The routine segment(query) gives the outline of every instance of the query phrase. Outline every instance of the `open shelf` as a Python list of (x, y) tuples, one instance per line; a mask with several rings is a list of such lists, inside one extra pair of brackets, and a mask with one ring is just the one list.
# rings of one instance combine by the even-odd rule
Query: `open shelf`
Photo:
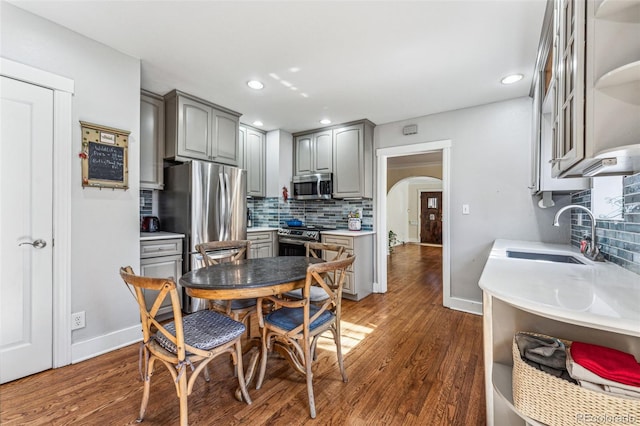
[(600, 6), (596, 11), (595, 16), (600, 19), (613, 19), (623, 15), (628, 18), (630, 16), (635, 16), (637, 20), (633, 22), (640, 22), (640, 0), (603, 0)]
[(635, 61), (608, 72), (600, 77), (595, 84), (595, 88), (609, 95), (634, 105), (640, 105), (640, 61)]
[(493, 370), (493, 375), (492, 380), (494, 388), (499, 395), (503, 399), (510, 409), (525, 421), (528, 425), (535, 426), (546, 426), (546, 425), (528, 417), (520, 413), (515, 407), (513, 403), (512, 378), (512, 366), (499, 363), (493, 363), (492, 372)]

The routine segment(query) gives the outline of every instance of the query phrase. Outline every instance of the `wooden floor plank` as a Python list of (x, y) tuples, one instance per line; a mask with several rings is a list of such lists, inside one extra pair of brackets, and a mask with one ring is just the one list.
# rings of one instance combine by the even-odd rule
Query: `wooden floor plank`
[[(265, 381), (261, 389), (249, 388), (253, 403), (249, 406), (234, 399), (235, 380), (227, 359), (218, 359), (212, 363), (210, 383), (199, 379), (189, 400), (190, 424), (253, 425), (452, 425), (469, 426), (485, 424), (484, 376), (482, 364), (482, 317), (442, 308), (442, 248), (403, 244), (388, 259), (388, 293), (374, 294), (359, 302), (345, 301), (343, 305), (343, 343), (348, 382), (342, 382), (330, 338), (320, 345), (314, 371), (317, 417), (314, 421), (309, 416), (305, 381), (276, 355), (270, 357)], [(143, 388), (138, 371), (138, 345), (132, 345), (80, 363), (34, 375), (0, 386), (0, 421), (1, 425), (135, 424)], [(177, 424), (179, 417), (178, 401), (168, 372), (159, 367), (153, 377), (150, 400), (144, 424), (151, 425)]]

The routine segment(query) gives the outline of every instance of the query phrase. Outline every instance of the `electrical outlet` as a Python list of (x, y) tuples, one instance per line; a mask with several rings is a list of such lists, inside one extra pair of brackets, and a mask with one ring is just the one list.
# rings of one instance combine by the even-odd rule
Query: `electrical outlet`
[(81, 312), (72, 313), (71, 318), (71, 330), (73, 330), (80, 329), (85, 327), (85, 311), (81, 311)]

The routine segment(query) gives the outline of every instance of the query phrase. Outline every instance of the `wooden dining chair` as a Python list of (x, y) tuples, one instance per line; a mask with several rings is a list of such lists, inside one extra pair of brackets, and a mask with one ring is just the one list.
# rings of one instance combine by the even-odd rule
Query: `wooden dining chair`
[[(241, 338), (246, 329), (243, 324), (217, 312), (209, 310), (200, 311), (183, 317), (176, 284), (173, 279), (136, 276), (130, 266), (120, 268), (120, 275), (138, 303), (141, 318), (143, 339), (141, 353), (141, 372), (144, 383), (143, 396), (138, 419), (140, 423), (144, 418), (150, 395), (150, 388), (155, 362), (159, 361), (167, 368), (174, 382), (179, 400), (181, 425), (188, 425), (188, 397), (192, 392), (194, 383), (198, 376), (214, 358), (225, 353), (231, 355), (241, 393), (247, 403), (252, 404), (245, 383), (242, 359)], [(168, 296), (171, 301), (174, 318), (171, 322), (162, 324), (156, 318), (161, 305)], [(159, 293), (149, 310), (144, 297), (144, 290), (155, 290)], [(207, 382), (209, 376), (205, 374)]]
[[(276, 345), (281, 345), (289, 355), (295, 369), (306, 377), (310, 416), (315, 419), (316, 415), (312, 378), (313, 355), (319, 338), (326, 330), (331, 331), (336, 348), (337, 358), (343, 381), (348, 382), (344, 366), (341, 345), (341, 308), (342, 292), (348, 267), (353, 263), (355, 256), (349, 253), (346, 258), (327, 262), (312, 264), (308, 267), (304, 286), (302, 290), (303, 298), (299, 300), (286, 300), (271, 296), (258, 299), (258, 316), (262, 333), (262, 345), (261, 364), (256, 389), (260, 389), (265, 376), (268, 355)], [(319, 286), (328, 296), (327, 300), (321, 305), (312, 304), (310, 298), (310, 288), (315, 285)], [(263, 316), (263, 302), (268, 300), (274, 304), (274, 308), (267, 314)], [(335, 281), (331, 282), (326, 278), (335, 275)]]
[[(331, 253), (329, 256), (324, 256), (330, 261), (339, 259), (345, 251), (345, 247), (340, 245), (315, 242), (306, 242), (305, 245), (306, 253), (306, 257), (309, 257), (321, 259), (323, 251)], [(318, 304), (324, 303), (328, 298), (327, 292), (317, 286), (312, 286), (310, 289), (310, 297), (311, 303)], [(283, 298), (298, 300), (302, 298), (302, 289), (296, 289), (283, 294)], [(327, 279), (334, 281), (335, 276), (328, 276)]]
[[(229, 240), (227, 241), (218, 241), (202, 243), (195, 246), (195, 248), (202, 256), (205, 267), (232, 261), (248, 258), (252, 241), (246, 240)], [(235, 320), (244, 323), (247, 328), (247, 335), (250, 335), (250, 330), (251, 326), (250, 317), (252, 313), (256, 312), (256, 305), (257, 301), (254, 297), (253, 299), (221, 300), (209, 300), (209, 308), (216, 311), (226, 314)]]

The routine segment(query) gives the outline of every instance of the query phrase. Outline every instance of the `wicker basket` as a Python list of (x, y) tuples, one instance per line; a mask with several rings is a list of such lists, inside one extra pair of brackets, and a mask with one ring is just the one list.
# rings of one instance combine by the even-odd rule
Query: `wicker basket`
[[(640, 425), (640, 400), (629, 398), (612, 396), (608, 394), (593, 391), (546, 373), (529, 365), (522, 360), (514, 336), (513, 345), (513, 399), (515, 408), (522, 414), (537, 421), (553, 426), (600, 424), (623, 425)], [(572, 342), (561, 339), (568, 348)], [(541, 334), (527, 333), (531, 335), (548, 337)]]

